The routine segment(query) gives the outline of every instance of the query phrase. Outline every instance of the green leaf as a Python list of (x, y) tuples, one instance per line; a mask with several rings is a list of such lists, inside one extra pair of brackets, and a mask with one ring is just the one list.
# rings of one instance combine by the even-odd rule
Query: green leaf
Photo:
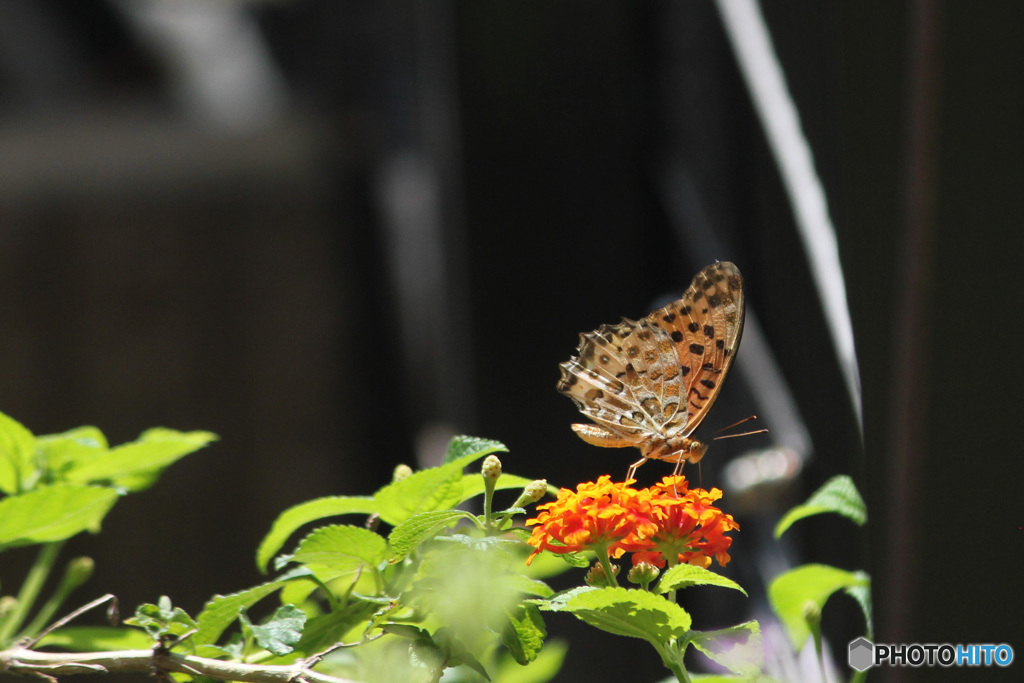
[(846, 593), (855, 599), (860, 606), (865, 617), (866, 627), (866, 636), (869, 640), (874, 638), (873, 629), (872, 606), (870, 584), (870, 577), (866, 572), (858, 571), (854, 574), (862, 581), (856, 585), (846, 588)]
[(547, 642), (535, 659), (525, 666), (521, 665), (509, 654), (505, 652), (495, 669), (494, 680), (503, 683), (546, 683), (555, 677), (561, 668), (568, 649), (567, 643), (560, 640), (554, 640)]
[(137, 607), (134, 616), (125, 620), (126, 624), (143, 628), (154, 640), (166, 635), (181, 636), (196, 628), (196, 622), (181, 607), (174, 607), (167, 596), (162, 596), (157, 604), (144, 604)]
[(409, 640), (430, 640), (430, 635), (428, 631), (410, 624), (396, 623), (385, 623), (380, 627), (385, 633)]
[(497, 441), (481, 438), (462, 435), (457, 435), (449, 442), (442, 466), (471, 456), (473, 460), (497, 452), (507, 452), (508, 450), (503, 444)]
[(487, 681), (491, 680), (482, 664), (457, 636), (453, 630), (442, 626), (433, 633), (433, 641), (445, 655), (445, 667), (464, 665), (475, 671)]
[(760, 628), (758, 622), (751, 621), (728, 628), (708, 632), (690, 631), (687, 641), (713, 661), (734, 673), (744, 676), (756, 676), (763, 668), (764, 656)]
[(92, 652), (151, 648), (154, 643), (153, 638), (146, 633), (135, 628), (91, 626), (87, 627), (67, 627), (59, 629), (45, 636), (37, 647), (54, 647), (69, 651)]
[(577, 593), (566, 601), (557, 611), (567, 611), (588, 624), (614, 634), (644, 639), (659, 647), (671, 639), (685, 635), (691, 624), (690, 615), (675, 603), (647, 591), (617, 587), (613, 588), (599, 588)]
[(451, 526), (461, 519), (475, 519), (472, 514), (459, 510), (439, 510), (418, 514), (408, 519), (396, 526), (388, 537), (388, 542), (398, 558), (403, 558), (421, 543), (432, 537), (440, 530), (446, 527)]
[(379, 535), (364, 528), (345, 525), (332, 525), (314, 530), (302, 540), (292, 558), (294, 562), (309, 565), (321, 580), (328, 581), (357, 571), (364, 566), (374, 570), (388, 557), (389, 551), (386, 540)]
[(67, 481), (75, 483), (108, 483), (133, 491), (142, 490), (153, 484), (162, 470), (180, 458), (205, 446), (217, 438), (213, 433), (201, 431), (184, 432), (163, 428), (152, 428), (143, 433), (137, 440), (97, 454), (94, 458), (73, 463), (64, 476)]
[(278, 580), (265, 583), (241, 592), (228, 595), (218, 595), (208, 601), (196, 619), (198, 626), (198, 632), (191, 638), (196, 645), (215, 644), (225, 629), (238, 619), (241, 611), (250, 607), (287, 584), (287, 580)]
[(379, 607), (372, 603), (355, 601), (337, 611), (311, 618), (303, 630), (302, 637), (296, 648), (300, 652), (306, 655), (321, 652), (339, 642), (355, 627), (361, 625), (365, 626), (368, 620)]
[(108, 488), (60, 484), (34, 490), (21, 495), (8, 497), (0, 500), (0, 548), (4, 548), (63, 540), (83, 531), (98, 532), (102, 520), (118, 498), (116, 491)]
[(655, 593), (666, 593), (670, 591), (698, 585), (713, 585), (735, 589), (747, 595), (746, 591), (737, 583), (721, 575), (703, 568), (686, 564), (680, 564), (667, 570), (660, 578)]
[(89, 461), (108, 450), (106, 438), (99, 429), (89, 426), (84, 426), (60, 434), (44, 435), (36, 438), (36, 449), (43, 467), (54, 475), (54, 479), (61, 480), (64, 472), (75, 464)]
[(260, 646), (277, 656), (283, 656), (292, 652), (295, 644), (299, 642), (307, 617), (303, 611), (293, 605), (284, 605), (276, 610), (270, 619), (261, 625), (250, 624), (250, 628), (255, 639)]
[(475, 453), (441, 466), (416, 472), (400, 480), (387, 485), (376, 492), (373, 498), (382, 519), (389, 524), (396, 526), (418, 513), (452, 508), (462, 499), (463, 485), (463, 467), (482, 455)]
[(33, 461), (35, 450), (35, 438), (31, 432), (18, 422), (4, 413), (0, 413), (0, 491), (12, 495), (24, 490), (33, 483), (35, 469)]
[(507, 585), (525, 595), (535, 596), (545, 598), (552, 596), (554, 592), (548, 585), (541, 581), (530, 578), (522, 574), (512, 573), (505, 578)]
[(542, 616), (535, 605), (521, 605), (507, 611), (508, 623), (502, 634), (502, 640), (513, 658), (521, 665), (525, 665), (535, 660), (542, 649), (544, 639), (547, 634)]
[[(538, 579), (544, 579), (559, 575), (567, 571), (572, 566), (564, 560), (565, 556), (546, 552), (542, 552), (534, 557), (530, 565), (523, 567), (522, 570), (528, 576)], [(589, 561), (581, 557), (583, 561), (582, 567), (589, 566)]]
[(283, 512), (273, 523), (270, 531), (260, 544), (257, 554), (257, 565), (261, 572), (265, 572), (269, 562), (293, 533), (306, 524), (325, 518), (347, 514), (374, 514), (377, 510), (376, 504), (370, 497), (356, 497), (339, 496), (320, 498), (294, 506)]
[(552, 596), (546, 600), (531, 601), (532, 604), (537, 604), (540, 609), (544, 611), (567, 611), (567, 605), (570, 601), (583, 594), (599, 590), (600, 589), (587, 585), (583, 585), (575, 588), (559, 592)]
[(863, 525), (867, 519), (866, 506), (851, 478), (846, 475), (839, 475), (830, 479), (802, 504), (791, 509), (777, 524), (774, 533), (777, 539), (796, 521), (814, 515), (831, 512), (848, 518), (858, 525)]
[(867, 584), (865, 576), (826, 565), (810, 564), (798, 567), (775, 578), (769, 586), (769, 598), (773, 608), (784, 624), (795, 648), (799, 651), (807, 640), (811, 632), (806, 619), (807, 610), (813, 606), (820, 612), (831, 595), (838, 590)]

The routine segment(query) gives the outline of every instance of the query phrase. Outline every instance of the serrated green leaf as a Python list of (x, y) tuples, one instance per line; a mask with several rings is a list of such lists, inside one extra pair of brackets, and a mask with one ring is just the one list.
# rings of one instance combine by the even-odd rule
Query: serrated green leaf
[(98, 532), (102, 520), (118, 498), (117, 493), (109, 488), (61, 484), (34, 490), (24, 494), (0, 499), (0, 548), (4, 548), (64, 540), (83, 531)]
[(543, 619), (538, 609), (533, 605), (519, 605), (507, 611), (507, 625), (502, 634), (502, 640), (512, 656), (519, 664), (525, 665), (535, 660), (543, 647), (543, 642), (547, 634)]
[(291, 536), (302, 526), (325, 518), (348, 514), (372, 514), (377, 511), (375, 502), (370, 497), (358, 497), (339, 496), (320, 498), (291, 507), (276, 518), (269, 532), (261, 542), (257, 554), (257, 566), (261, 572), (265, 572), (269, 562)]
[(328, 581), (357, 571), (363, 567), (373, 570), (389, 556), (388, 544), (383, 537), (364, 528), (346, 525), (332, 525), (314, 530), (300, 542), (292, 558), (294, 562), (310, 566), (321, 581)]
[(735, 589), (747, 595), (746, 591), (737, 583), (721, 575), (703, 568), (686, 564), (680, 564), (667, 570), (661, 577), (657, 585), (656, 593), (667, 593), (673, 590), (682, 589), (698, 585), (711, 585)]
[(785, 626), (795, 648), (800, 651), (810, 634), (806, 618), (808, 607), (813, 606), (820, 612), (831, 595), (838, 590), (849, 588), (867, 583), (862, 575), (825, 565), (811, 564), (798, 567), (775, 578), (769, 586), (769, 598), (773, 608)]
[(388, 537), (388, 542), (398, 558), (403, 558), (421, 543), (432, 537), (440, 530), (446, 527), (451, 526), (461, 519), (476, 519), (470, 513), (459, 510), (440, 510), (418, 514), (408, 519), (396, 526)]
[(207, 445), (217, 438), (213, 433), (201, 431), (184, 432), (163, 428), (152, 428), (143, 433), (137, 440), (97, 454), (94, 458), (73, 463), (63, 475), (66, 480), (73, 483), (107, 483), (133, 491), (139, 491), (154, 483), (160, 472), (175, 461)]
[(134, 616), (125, 620), (124, 624), (142, 627), (154, 640), (167, 635), (174, 636), (181, 636), (196, 629), (196, 622), (181, 607), (174, 607), (167, 596), (162, 596), (157, 604), (144, 604), (137, 607)]
[(865, 618), (866, 628), (866, 636), (869, 640), (874, 638), (873, 625), (870, 577), (866, 572), (861, 571), (853, 572), (861, 582), (856, 585), (852, 586), (845, 589), (847, 593), (857, 601), (861, 608)]
[(218, 595), (208, 601), (196, 619), (198, 631), (191, 640), (197, 645), (210, 644), (215, 644), (225, 629), (238, 619), (241, 610), (249, 608), (267, 596), (278, 590), (288, 582), (283, 580), (278, 580), (265, 583), (243, 591), (227, 595)]
[(837, 475), (829, 480), (813, 494), (808, 499), (804, 504), (794, 507), (776, 525), (774, 534), (777, 539), (797, 520), (823, 513), (836, 513), (849, 519), (858, 525), (863, 525), (867, 519), (866, 506), (852, 479), (846, 475)]
[(762, 670), (764, 659), (760, 627), (757, 621), (751, 621), (728, 628), (712, 631), (691, 631), (688, 636), (688, 642), (710, 659), (734, 673), (743, 676), (755, 676)]
[(24, 490), (33, 483), (35, 467), (33, 461), (35, 450), (35, 436), (19, 422), (0, 412), (0, 491), (12, 495)]
[(151, 648), (155, 642), (145, 631), (135, 628), (113, 627), (64, 627), (47, 635), (39, 642), (38, 647), (54, 647), (69, 651), (92, 652)]
[(393, 482), (378, 490), (373, 498), (382, 519), (389, 524), (396, 526), (413, 516), (420, 513), (453, 508), (462, 499), (463, 485), (463, 468), (468, 464), (480, 456), (475, 453), (444, 465), (416, 472), (398, 481)]
[(307, 620), (306, 614), (300, 609), (293, 605), (284, 605), (277, 609), (270, 619), (262, 624), (251, 624), (250, 628), (255, 639), (260, 646), (275, 655), (283, 656), (290, 653), (294, 650), (294, 645), (298, 643)]
[(598, 590), (600, 589), (587, 585), (583, 585), (574, 588), (559, 592), (545, 600), (529, 601), (533, 604), (535, 604), (543, 611), (566, 611), (566, 607), (569, 602), (581, 594)]
[(462, 435), (456, 435), (449, 443), (442, 465), (451, 463), (470, 456), (474, 459), (498, 452), (507, 452), (508, 450), (502, 443), (493, 440)]
[(689, 614), (675, 603), (647, 591), (617, 587), (593, 589), (585, 592), (580, 592), (566, 601), (561, 610), (572, 613), (584, 622), (611, 633), (631, 637), (641, 638), (659, 646), (671, 639), (685, 635), (692, 622)]

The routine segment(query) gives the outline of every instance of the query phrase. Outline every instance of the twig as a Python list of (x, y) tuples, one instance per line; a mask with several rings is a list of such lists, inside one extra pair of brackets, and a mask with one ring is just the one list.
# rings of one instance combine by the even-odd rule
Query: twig
[(107, 594), (94, 600), (66, 615), (49, 626), (23, 645), (25, 647), (31, 647), (38, 643), (44, 637), (54, 630), (73, 620), (78, 616), (108, 601), (114, 600), (116, 604), (116, 596), (112, 594)]
[(326, 675), (310, 670), (305, 662), (289, 665), (263, 665), (224, 661), (190, 655), (170, 653), (165, 650), (133, 650), (87, 653), (40, 652), (19, 645), (0, 652), (0, 671), (47, 678), (86, 673), (138, 672), (151, 673), (155, 670), (205, 676), (223, 681), (245, 681), (255, 683), (289, 683), (300, 680), (310, 683), (356, 683), (352, 680)]

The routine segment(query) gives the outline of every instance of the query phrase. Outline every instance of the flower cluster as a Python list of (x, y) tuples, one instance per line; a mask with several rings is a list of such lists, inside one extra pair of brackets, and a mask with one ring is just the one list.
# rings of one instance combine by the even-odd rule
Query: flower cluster
[(740, 527), (733, 518), (711, 504), (723, 496), (720, 490), (691, 489), (683, 476), (667, 476), (660, 483), (646, 489), (635, 489), (630, 486), (633, 482), (613, 483), (607, 474), (593, 482), (581, 483), (575, 491), (560, 489), (556, 501), (538, 506), (538, 516), (526, 522), (534, 527), (529, 542), (535, 549), (527, 562), (544, 549), (559, 554), (589, 550), (616, 560), (631, 551), (633, 565), (646, 562), (661, 568), (682, 562), (707, 568), (714, 558), (724, 567), (731, 559), (728, 553), (732, 540), (726, 533)]

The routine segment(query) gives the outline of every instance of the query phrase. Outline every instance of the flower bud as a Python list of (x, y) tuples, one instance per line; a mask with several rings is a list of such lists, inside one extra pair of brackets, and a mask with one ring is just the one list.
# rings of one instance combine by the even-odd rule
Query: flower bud
[(821, 620), (821, 610), (819, 606), (812, 601), (807, 601), (804, 606), (804, 618), (813, 631), (817, 625)]
[[(605, 576), (604, 566), (599, 561), (590, 568), (585, 576), (585, 580), (588, 585), (595, 586), (607, 586), (608, 582)], [(615, 576), (619, 575), (620, 566), (615, 564), (611, 564), (612, 570)]]
[(660, 572), (656, 566), (647, 562), (642, 561), (631, 568), (626, 577), (630, 582), (644, 586), (648, 586), (659, 576)]
[(62, 588), (70, 592), (85, 583), (92, 576), (95, 565), (93, 558), (85, 556), (80, 556), (69, 561), (62, 580)]
[(523, 507), (539, 500), (547, 493), (547, 484), (546, 480), (535, 480), (526, 486), (512, 507)]
[(502, 475), (502, 467), (500, 459), (495, 455), (492, 454), (487, 456), (484, 461), (481, 470), (482, 475), (485, 480), (495, 481)]
[(399, 464), (394, 469), (392, 478), (392, 482), (397, 482), (402, 480), (413, 474), (412, 468), (405, 464)]

